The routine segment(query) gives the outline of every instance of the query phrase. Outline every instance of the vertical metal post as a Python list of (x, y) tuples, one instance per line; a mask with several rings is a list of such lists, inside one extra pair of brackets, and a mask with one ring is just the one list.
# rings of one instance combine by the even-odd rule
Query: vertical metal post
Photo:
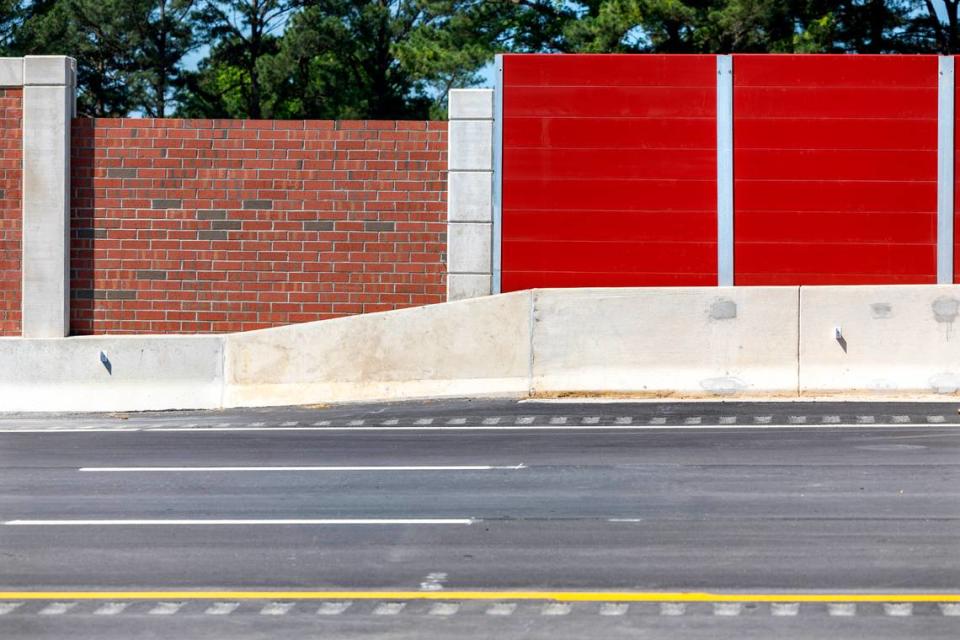
[(937, 284), (952, 284), (954, 280), (954, 110), (955, 81), (954, 77), (954, 58), (950, 56), (939, 56), (938, 88), (938, 122), (937, 133), (938, 137), (937, 174)]
[(503, 75), (504, 68), (502, 55), (496, 55), (495, 60), (495, 77), (493, 119), (493, 166), (492, 181), (492, 294), (501, 294), (502, 228), (502, 198), (503, 164), (503, 96), (504, 92)]
[(728, 55), (717, 55), (716, 113), (717, 131), (717, 237), (718, 263), (718, 286), (732, 286), (734, 282), (734, 244), (733, 169), (733, 68), (732, 57)]

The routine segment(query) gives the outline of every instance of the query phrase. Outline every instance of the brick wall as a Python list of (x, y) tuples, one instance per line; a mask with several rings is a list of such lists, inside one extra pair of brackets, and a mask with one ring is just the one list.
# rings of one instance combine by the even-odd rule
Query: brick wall
[(156, 119), (76, 119), (72, 130), (71, 332), (75, 334), (238, 331), (441, 302), (445, 296), (446, 122), (160, 120)]
[(21, 117), (22, 89), (0, 88), (0, 336), (19, 336), (21, 328), (21, 187), (22, 182)]

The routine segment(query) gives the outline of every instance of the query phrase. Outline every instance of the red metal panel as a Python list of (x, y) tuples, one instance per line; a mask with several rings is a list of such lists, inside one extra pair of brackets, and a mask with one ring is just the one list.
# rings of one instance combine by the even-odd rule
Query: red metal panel
[(744, 56), (734, 56), (735, 283), (748, 285), (779, 284), (927, 283), (936, 281), (936, 170), (937, 60), (935, 56)]
[(504, 57), (504, 96), (502, 224), (502, 291), (554, 286), (716, 285), (716, 62), (714, 56), (662, 56), (530, 55)]

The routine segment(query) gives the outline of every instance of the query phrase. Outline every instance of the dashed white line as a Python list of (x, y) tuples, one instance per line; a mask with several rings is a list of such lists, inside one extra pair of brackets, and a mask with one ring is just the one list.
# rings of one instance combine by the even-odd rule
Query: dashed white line
[(887, 616), (902, 617), (911, 616), (913, 612), (913, 603), (884, 603), (883, 606), (884, 612)]
[(869, 415), (867, 416), (857, 416), (857, 422), (861, 424), (870, 424), (875, 423), (875, 416)]
[(529, 425), (534, 423), (536, 417), (529, 416), (525, 416), (517, 418), (517, 424), (525, 425)]
[(317, 612), (318, 615), (339, 615), (343, 613), (352, 606), (352, 601), (336, 601), (332, 602), (322, 602)]
[(517, 603), (495, 603), (485, 610), (486, 615), (498, 616), (508, 616), (513, 614), (517, 607)]
[(665, 603), (660, 603), (660, 614), (666, 616), (680, 616), (684, 615), (686, 608), (685, 603)]
[(375, 607), (372, 613), (375, 615), (397, 615), (405, 608), (406, 604), (405, 602), (386, 602), (380, 604)]
[(461, 606), (457, 603), (434, 603), (426, 614), (434, 616), (450, 616), (455, 615), (459, 610)]
[(227, 525), (471, 525), (475, 521), (470, 518), (427, 519), (399, 519), (208, 519), (141, 519), (119, 520), (12, 520), (3, 522), (3, 526), (166, 526), (177, 525), (200, 526)]
[(92, 612), (95, 615), (110, 616), (119, 614), (120, 613), (129, 606), (129, 603), (123, 602), (113, 602), (109, 603), (105, 603)]
[(892, 418), (892, 422), (898, 424), (910, 423), (910, 417), (905, 415), (893, 415)]
[(206, 467), (82, 467), (77, 470), (83, 472), (126, 473), (155, 472), (215, 472), (282, 471), (345, 472), (364, 472), (431, 471), (470, 471), (493, 470), (518, 470), (527, 468), (523, 463), (516, 465), (436, 465), (392, 466), (286, 466), (234, 467), (228, 466)]
[(653, 417), (648, 421), (648, 425), (666, 425), (666, 417)]
[(348, 427), (349, 426), (361, 426), (365, 424), (365, 420), (363, 419), (355, 419), (347, 422)]
[(433, 418), (421, 418), (414, 421), (415, 426), (416, 425), (429, 425), (433, 423)]
[(799, 614), (799, 603), (771, 603), (771, 615), (776, 616), (795, 616)]
[(737, 416), (721, 416), (719, 419), (719, 424), (724, 425), (732, 425), (737, 423)]
[(281, 423), (280, 426), (285, 427), (294, 427), (298, 425), (300, 423), (297, 421), (287, 421)]
[(420, 590), (427, 591), (438, 591), (443, 589), (443, 583), (447, 580), (448, 576), (447, 573), (441, 572), (433, 572), (426, 575), (422, 582), (420, 584)]
[(182, 607), (184, 603), (182, 602), (166, 602), (162, 603), (159, 603), (147, 612), (152, 615), (172, 615), (177, 613)]
[(329, 420), (322, 420), (312, 423), (312, 426), (319, 427), (323, 427), (331, 425)]
[(79, 603), (75, 602), (54, 602), (49, 604), (38, 612), (41, 615), (60, 615), (64, 614), (75, 607)]
[(805, 424), (807, 421), (807, 416), (788, 416), (788, 424)]
[[(259, 428), (260, 427), (264, 427), (266, 423), (264, 422), (252, 422), (247, 426), (251, 427), (255, 427)], [(189, 427), (189, 425), (186, 426)]]
[(945, 417), (940, 415), (930, 415), (926, 417), (928, 423), (942, 423), (945, 421)]
[(856, 603), (828, 603), (827, 606), (828, 615), (841, 617), (848, 616), (856, 616)]
[(449, 420), (448, 420), (446, 424), (451, 425), (464, 425), (466, 422), (466, 418), (453, 418)]
[(563, 416), (555, 416), (551, 417), (549, 423), (552, 425), (565, 425), (567, 422), (567, 417)]
[(499, 424), (501, 417), (489, 417), (483, 419), (482, 422), (483, 425), (495, 425)]
[(287, 614), (295, 606), (295, 602), (274, 602), (266, 604), (260, 611), (260, 615), (278, 616)]
[(581, 419), (582, 424), (594, 425), (599, 424), (600, 420), (600, 416), (588, 416)]
[(2, 602), (0, 605), (0, 615), (5, 615), (15, 610), (24, 604), (21, 602)]
[(754, 424), (770, 424), (772, 421), (772, 416), (754, 416)]
[(713, 612), (715, 616), (739, 616), (742, 610), (742, 603), (732, 602), (719, 602), (713, 604)]
[(599, 615), (610, 616), (622, 616), (626, 614), (629, 608), (629, 604), (623, 603), (604, 603), (600, 606)]
[(943, 616), (960, 616), (960, 603), (941, 603), (939, 607)]
[(239, 607), (239, 602), (215, 602), (208, 607), (203, 613), (207, 615), (229, 615)]
[(702, 417), (698, 416), (694, 416), (692, 417), (688, 417), (684, 419), (684, 424), (689, 425), (700, 425), (702, 422)]
[(632, 417), (626, 416), (621, 417), (617, 417), (615, 420), (615, 424), (620, 425), (628, 425), (632, 424)]
[(398, 424), (399, 423), (399, 419), (390, 419), (383, 421), (381, 424), (385, 426), (394, 426)]
[(822, 423), (827, 424), (836, 424), (840, 423), (840, 417), (835, 415), (831, 415), (827, 416), (822, 416)]
[(568, 603), (546, 603), (541, 610), (541, 615), (548, 616), (564, 616), (569, 614), (572, 610), (572, 605)]

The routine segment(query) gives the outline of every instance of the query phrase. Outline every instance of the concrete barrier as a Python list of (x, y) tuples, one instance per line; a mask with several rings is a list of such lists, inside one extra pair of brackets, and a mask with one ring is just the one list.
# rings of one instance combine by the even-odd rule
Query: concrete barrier
[(550, 395), (577, 392), (623, 392), (638, 395), (696, 397), (751, 395), (797, 395), (798, 287), (707, 288), (586, 289), (537, 290), (534, 295), (533, 359), (531, 388), (534, 393)]
[(930, 286), (870, 286), (804, 287), (801, 291), (800, 390), (803, 395), (837, 394), (878, 396), (891, 395), (956, 395), (960, 387), (960, 286)]
[(480, 394), (527, 393), (530, 355), (530, 291), (435, 305), (303, 324), (230, 335), (226, 340), (224, 406), (247, 406)]
[(100, 336), (46, 339), (0, 338), (0, 411), (117, 411), (162, 409), (215, 408), (221, 406), (223, 336)]

